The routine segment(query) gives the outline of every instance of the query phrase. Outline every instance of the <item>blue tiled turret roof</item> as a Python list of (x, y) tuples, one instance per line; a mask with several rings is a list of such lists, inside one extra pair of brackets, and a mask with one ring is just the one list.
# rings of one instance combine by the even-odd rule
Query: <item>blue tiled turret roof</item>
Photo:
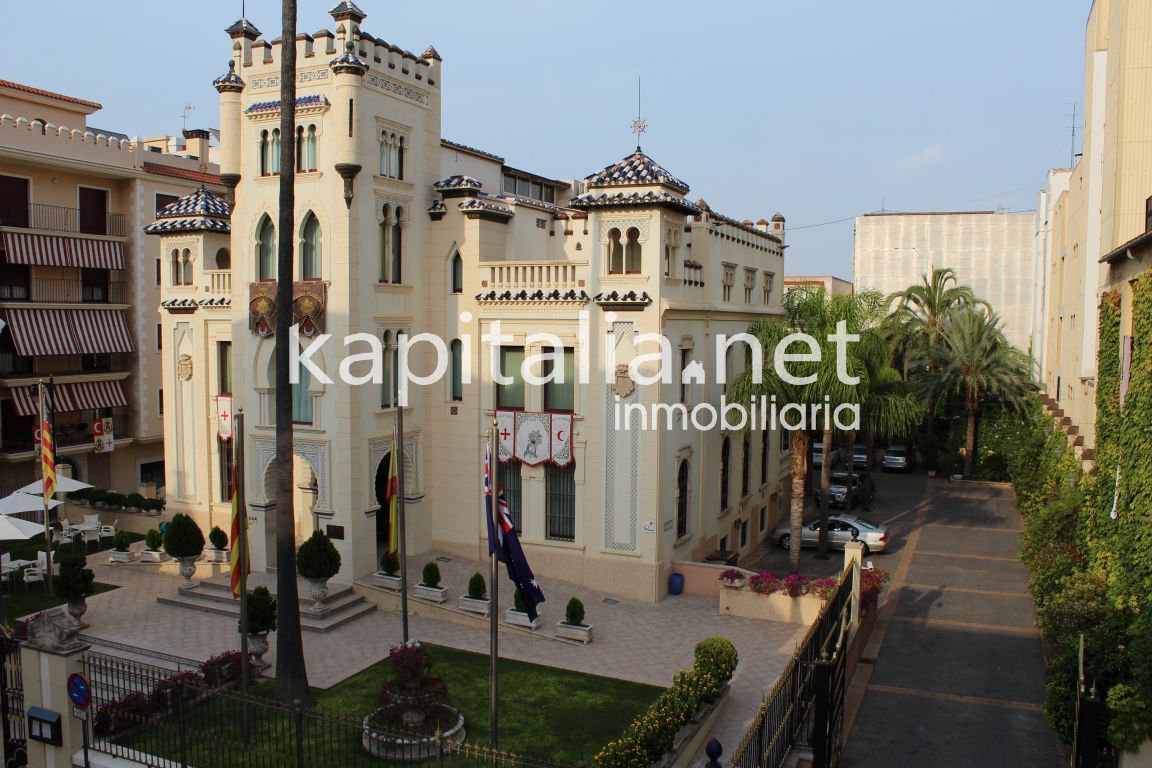
[(346, 51), (340, 56), (335, 58), (330, 61), (330, 66), (336, 74), (345, 73), (362, 74), (368, 70), (368, 64), (361, 59), (355, 52), (355, 44), (350, 41), (346, 45)]
[(482, 183), (478, 180), (472, 177), (465, 175), (454, 175), (445, 179), (438, 181), (433, 184), (434, 189), (438, 190), (451, 189), (482, 189)]
[(246, 83), (235, 73), (235, 60), (229, 60), (227, 73), (217, 78), (213, 82), (213, 86), (221, 93), (228, 91), (242, 91)]
[(633, 185), (660, 185), (686, 195), (690, 186), (677, 178), (638, 149), (634, 153), (596, 173), (586, 177), (587, 187), (594, 188)]
[(646, 191), (629, 193), (622, 192), (594, 194), (588, 193), (574, 197), (569, 203), (569, 207), (580, 209), (626, 207), (649, 207), (666, 206), (692, 215), (701, 214), (701, 209), (684, 198), (665, 192)]
[[(330, 103), (325, 95), (319, 94), (301, 96), (296, 98), (296, 106), (297, 110), (312, 107), (327, 107)], [(246, 114), (251, 114), (278, 111), (281, 106), (281, 101), (275, 100), (254, 103), (244, 110)]]
[(229, 205), (223, 200), (207, 191), (202, 185), (196, 192), (181, 198), (166, 206), (157, 213), (157, 221), (143, 229), (146, 234), (165, 234), (175, 232), (206, 231), (210, 232), (229, 233), (231, 210)]

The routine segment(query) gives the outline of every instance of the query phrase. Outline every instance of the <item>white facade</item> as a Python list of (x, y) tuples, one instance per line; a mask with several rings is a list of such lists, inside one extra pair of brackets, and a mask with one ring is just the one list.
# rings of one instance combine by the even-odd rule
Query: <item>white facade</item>
[(887, 294), (905, 289), (936, 269), (953, 268), (960, 284), (970, 286), (977, 296), (987, 301), (1001, 318), (1006, 337), (1023, 352), (1033, 350), (1035, 260), (1033, 215), (989, 212), (960, 213), (909, 213), (873, 214), (857, 217), (854, 247), (854, 283), (857, 291), (875, 289)]
[[(715, 377), (715, 337), (743, 332), (757, 318), (780, 315), (784, 219), (736, 222), (686, 198), (689, 188), (639, 151), (580, 182), (562, 182), (510, 167), (499, 157), (440, 138), (441, 60), (433, 48), (416, 57), (360, 30), (364, 15), (350, 2), (333, 10), (336, 32), (298, 37), (298, 130), (305, 139), (296, 174), (296, 320), (312, 319), (332, 340), (312, 359), (334, 380), (296, 392), (296, 537), (303, 540), (319, 525), (343, 553), (342, 582), (376, 570), (384, 524), (381, 493), (394, 443), (397, 407), (391, 375), (398, 332), (434, 334), (459, 353), (459, 382), (451, 359), (441, 381), (409, 388), (402, 449), (406, 477), (408, 553), (439, 551), (475, 558), (486, 555), (481, 476), (484, 443), (498, 409), (570, 418), (572, 462), (531, 466), (508, 463), (502, 471), (529, 560), (537, 572), (638, 599), (661, 598), (673, 560), (699, 558), (716, 549), (749, 552), (775, 524), (787, 487), (788, 456), (777, 433), (744, 435), (713, 429), (618, 429), (616, 403), (718, 403), (724, 387)], [(274, 566), (273, 382), (270, 371), (275, 339), (261, 323), (272, 287), (260, 254), (276, 215), (279, 176), (266, 151), (279, 127), (278, 79), (280, 43), (266, 43), (249, 22), (230, 29), (235, 44), (233, 70), (215, 83), (221, 94), (221, 174), (236, 185), (231, 216), (213, 216), (213, 201), (173, 211), (157, 222), (161, 254), (189, 252), (197, 272), (190, 286), (166, 281), (164, 292), (165, 382), (174, 395), (164, 428), (170, 440), (169, 508), (222, 527), (228, 515), (226, 467), (217, 447), (213, 400), (227, 387), (247, 415), (246, 485), (255, 568)], [(550, 351), (550, 332), (589, 375), (564, 388), (523, 383), (497, 393), (490, 346), (481, 339), (499, 322), (513, 357)], [(631, 386), (605, 358), (612, 344), (617, 367), (659, 348), (636, 340), (643, 333), (663, 334), (672, 346), (672, 382)], [(343, 355), (368, 351), (366, 343), (345, 350), (342, 339), (358, 332), (380, 340), (386, 367), (382, 383), (348, 384), (337, 377)], [(436, 366), (431, 344), (414, 346), (408, 367), (424, 376)], [(681, 385), (679, 365), (700, 362), (708, 382)], [(230, 342), (231, 378), (218, 367)], [(221, 251), (230, 254), (227, 270), (214, 260)], [(728, 491), (720, 491), (726, 449)], [(322, 311), (301, 304), (306, 297), (318, 298)], [(638, 370), (652, 375), (658, 366), (646, 361)]]

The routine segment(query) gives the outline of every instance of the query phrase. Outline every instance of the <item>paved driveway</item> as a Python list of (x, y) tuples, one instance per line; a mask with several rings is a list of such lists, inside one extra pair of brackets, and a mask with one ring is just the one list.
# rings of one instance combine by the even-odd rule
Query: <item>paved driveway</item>
[(904, 515), (889, 524), (901, 545), (887, 603), (882, 609), (876, 635), (883, 640), (873, 668), (863, 663), (853, 687), (864, 692), (840, 765), (844, 768), (898, 768), (991, 766), (1048, 767), (1058, 764), (1057, 739), (1043, 716), (1044, 670), (1033, 604), (1027, 589), (1027, 573), (1017, 556), (1021, 523), (1010, 489), (998, 486), (956, 483), (913, 475), (886, 480), (886, 485), (898, 487), (893, 495), (912, 503)]

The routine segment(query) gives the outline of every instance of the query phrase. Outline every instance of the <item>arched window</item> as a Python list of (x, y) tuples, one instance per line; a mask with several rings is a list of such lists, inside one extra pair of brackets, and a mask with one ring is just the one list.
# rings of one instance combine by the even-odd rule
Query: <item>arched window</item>
[(682, 460), (679, 466), (677, 481), (676, 514), (676, 534), (677, 538), (685, 536), (688, 530), (689, 474), (689, 464), (687, 460)]
[(397, 149), (396, 178), (400, 180), (404, 180), (405, 156), (406, 147), (404, 137), (400, 136), (398, 140)]
[[(294, 423), (311, 425), (313, 421), (313, 409), (312, 396), (309, 390), (312, 382), (311, 374), (307, 366), (302, 364), (298, 366), (297, 383), (291, 384), (292, 402), (292, 419)], [(268, 364), (268, 380), (271, 388), (275, 390), (276, 384), (276, 359), (275, 350)]]
[(626, 231), (625, 258), (624, 271), (628, 274), (636, 274), (641, 272), (641, 250), (639, 240), (639, 231), (636, 227), (631, 227)]
[(742, 468), (742, 472), (741, 493), (742, 497), (749, 495), (750, 479), (750, 459), (751, 451), (750, 446), (751, 444), (749, 435), (745, 434), (743, 441)]
[(305, 157), (307, 171), (315, 171), (318, 167), (318, 141), (316, 127), (315, 125), (309, 125), (307, 133), (306, 157)]
[(170, 255), (170, 259), (171, 285), (178, 286), (182, 284), (182, 270), (180, 262), (180, 255), (178, 250), (174, 249)]
[(390, 260), (389, 244), (388, 243), (391, 224), (390, 219), (391, 207), (385, 203), (382, 210), (382, 217), (378, 226), (379, 232), (379, 282), (384, 283), (389, 282), (390, 274), (389, 264)]
[(276, 279), (276, 238), (275, 227), (270, 218), (264, 216), (258, 230), (257, 243), (257, 281), (270, 281)]
[(730, 447), (730, 438), (726, 436), (722, 440), (721, 463), (720, 486), (720, 512), (722, 513), (729, 508)]
[(392, 348), (393, 344), (391, 331), (385, 331), (382, 337), (383, 357), (383, 378), (381, 394), (381, 408), (391, 408), (393, 403), (392, 396), (392, 383), (393, 379), (392, 370)]
[(296, 131), (296, 139), (294, 148), (295, 156), (295, 171), (298, 173), (304, 171), (306, 168), (304, 160), (304, 126), (297, 126)]
[(457, 250), (451, 260), (451, 292), (454, 294), (460, 294), (463, 290), (463, 265), (462, 258)]
[(401, 342), (401, 336), (405, 336), (406, 332), (402, 329), (398, 329), (395, 334), (395, 343), (390, 351), (391, 363), (391, 383), (394, 405), (400, 407), (399, 384), (399, 346)]
[(451, 387), (450, 396), (452, 401), (462, 401), (463, 372), (462, 369), (462, 345), (460, 339), (455, 339), (450, 342), (451, 364)]
[(397, 177), (399, 162), (398, 158), (399, 154), (399, 149), (396, 135), (393, 133), (389, 135), (388, 143), (389, 153), (389, 173), (387, 175), (394, 178)]
[(761, 429), (762, 436), (761, 457), (761, 484), (768, 484), (768, 463), (770, 451), (769, 432), (767, 429)]
[(271, 134), (270, 149), (270, 156), (268, 166), (271, 174), (275, 175), (280, 173), (281, 134), (279, 129), (273, 129)]
[(390, 255), (391, 259), (389, 281), (394, 284), (400, 284), (402, 280), (402, 220), (404, 213), (403, 208), (396, 207), (396, 216), (390, 234)]
[(269, 175), (271, 166), (270, 161), (270, 146), (269, 133), (266, 129), (260, 132), (259, 147), (259, 152), (260, 176)]
[(616, 228), (612, 228), (608, 234), (607, 256), (608, 266), (608, 272), (611, 274), (619, 274), (623, 272), (624, 261), (623, 250), (623, 246), (621, 242), (621, 234), (620, 230)]
[(230, 251), (226, 248), (219, 248), (215, 257), (215, 268), (218, 270), (229, 270), (231, 267)]
[(193, 265), (191, 257), (191, 253), (189, 249), (184, 249), (182, 256), (182, 277), (181, 284), (188, 286), (193, 285)]
[(388, 132), (382, 132), (380, 139), (379, 170), (379, 174), (386, 177), (390, 174)]
[(322, 232), (318, 221), (315, 215), (310, 212), (306, 216), (305, 223), (302, 229), (301, 254), (301, 280), (321, 280), (322, 264)]

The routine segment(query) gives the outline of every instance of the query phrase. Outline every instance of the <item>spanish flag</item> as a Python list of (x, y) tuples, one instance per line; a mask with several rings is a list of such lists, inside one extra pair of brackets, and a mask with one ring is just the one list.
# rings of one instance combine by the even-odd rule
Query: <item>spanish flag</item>
[[(232, 507), (230, 564), (231, 568), (231, 588), (233, 599), (239, 599), (241, 595), (241, 575), (250, 573), (250, 563), (248, 555), (247, 523), (245, 514), (241, 514), (238, 489), (239, 483), (238, 466), (235, 462), (232, 471)], [(243, 535), (241, 530), (243, 525)]]
[(389, 507), (389, 517), (388, 554), (397, 555), (399, 542), (398, 528), (399, 480), (397, 470), (397, 454), (399, 450), (399, 440), (394, 440), (391, 456), (386, 496), (386, 501)]
[(57, 489), (56, 470), (54, 456), (54, 445), (50, 421), (45, 417), (41, 424), (41, 458), (43, 482), (43, 495), (46, 500), (52, 500)]

